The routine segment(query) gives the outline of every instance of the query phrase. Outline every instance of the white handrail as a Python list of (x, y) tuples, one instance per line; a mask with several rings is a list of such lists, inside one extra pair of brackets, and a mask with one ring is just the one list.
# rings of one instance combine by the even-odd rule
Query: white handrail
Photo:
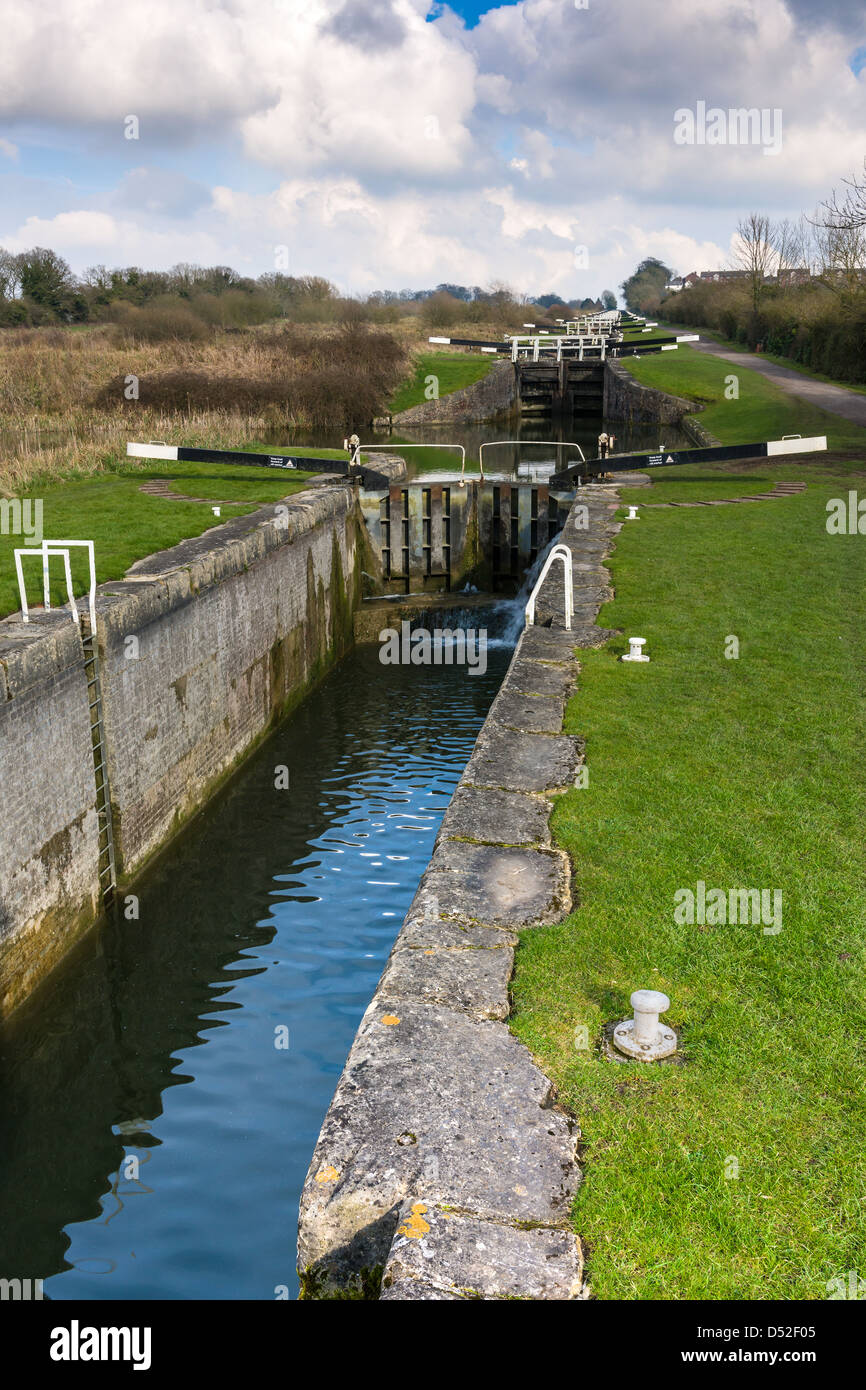
[(562, 560), (564, 566), (565, 622), (566, 631), (571, 629), (574, 609), (573, 602), (573, 563), (571, 551), (565, 544), (559, 543), (552, 548), (547, 558), (525, 608), (526, 627), (534, 624), (535, 616), (536, 597), (554, 561), (558, 559)]
[[(465, 487), (465, 468), (466, 454), (465, 447), (457, 444), (428, 444), (370, 445), (366, 444), (359, 447), (362, 452), (369, 452), (373, 450), (390, 450), (396, 452), (409, 448), (426, 448), (457, 449), (461, 451), (462, 460), (459, 487)], [(483, 482), (483, 472), (481, 478)]]
[(41, 556), (42, 560), (44, 612), (50, 611), (49, 557), (56, 554), (63, 558), (68, 597), (73, 620), (79, 625), (80, 620), (73, 592), (70, 558), (70, 548), (74, 546), (87, 548), (89, 568), (88, 605), (91, 629), (94, 633), (96, 629), (95, 594), (96, 586), (94, 542), (87, 540), (56, 540), (44, 539), (40, 547), (15, 549), (14, 558), (22, 612), (22, 621), (26, 623), (30, 621), (21, 557), (27, 555)]
[(518, 445), (527, 444), (543, 446), (562, 447), (571, 447), (577, 450), (583, 463), (587, 461), (580, 445), (572, 441), (526, 440), (506, 440), (486, 441), (479, 446), (479, 461), (482, 481), (484, 477), (483, 468), (483, 448), (497, 447), (505, 445)]

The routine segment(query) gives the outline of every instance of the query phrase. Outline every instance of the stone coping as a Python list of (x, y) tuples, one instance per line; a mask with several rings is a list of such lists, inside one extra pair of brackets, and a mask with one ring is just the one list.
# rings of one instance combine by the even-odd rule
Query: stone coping
[(620, 524), (612, 520), (619, 500), (609, 488), (583, 488), (559, 539), (573, 552), (575, 600), (580, 616), (574, 632), (566, 632), (557, 609), (564, 604), (561, 570), (552, 570), (537, 600), (538, 625), (525, 630), (442, 822), (433, 853), (354, 1042), (315, 1148), (301, 1198), (298, 1256), (303, 1298), (410, 1300), (576, 1299), (584, 1296), (582, 1246), (571, 1227), (570, 1208), (580, 1181), (574, 1121), (557, 1106), (553, 1086), (508, 1027), (510, 981), (519, 931), (562, 920), (574, 906), (569, 856), (552, 844), (549, 823), (554, 796), (573, 786), (585, 753), (582, 739), (561, 733), (565, 706), (580, 673), (575, 647), (600, 645), (610, 635), (593, 626), (600, 605), (612, 592), (602, 561)]

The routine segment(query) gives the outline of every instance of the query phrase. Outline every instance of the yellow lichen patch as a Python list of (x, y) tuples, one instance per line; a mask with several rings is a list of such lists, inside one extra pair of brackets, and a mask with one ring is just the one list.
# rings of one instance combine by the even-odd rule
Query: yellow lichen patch
[(383, 1024), (392, 1026), (399, 1024), (401, 1020), (398, 1016), (390, 1014), (385, 1014), (381, 1020)]
[(430, 1225), (422, 1218), (427, 1209), (426, 1203), (418, 1202), (413, 1204), (411, 1212), (404, 1225), (398, 1226), (398, 1233), (410, 1238), (421, 1239), (431, 1230)]
[(340, 1177), (338, 1172), (333, 1166), (329, 1165), (322, 1168), (315, 1176), (315, 1181), (322, 1184), (336, 1181)]

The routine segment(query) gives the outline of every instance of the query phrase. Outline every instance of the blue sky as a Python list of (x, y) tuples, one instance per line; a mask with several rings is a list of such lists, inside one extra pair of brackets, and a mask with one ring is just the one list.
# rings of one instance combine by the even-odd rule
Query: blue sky
[[(288, 264), (294, 273), (324, 273), (344, 290), (502, 281), (525, 293), (593, 294), (617, 286), (645, 255), (658, 255), (679, 272), (728, 264), (738, 217), (755, 208), (777, 218), (808, 212), (861, 165), (866, 151), (866, 10), (840, 0), (673, 0), (650, 8), (644, 0), (518, 0), (489, 8), (475, 0), (429, 9), (428, 0), (187, 0), (149, 0), (148, 7), (119, 7), (114, 0), (76, 0), (51, 11), (0, 0), (0, 181), (0, 245), (16, 250), (32, 244), (52, 245), (79, 271), (93, 263), (165, 266), (180, 260), (227, 263), (253, 274)], [(684, 147), (673, 141), (676, 112), (701, 102), (723, 108), (760, 106), (780, 110), (785, 139), (776, 155), (756, 144)], [(124, 119), (134, 113), (141, 124), (137, 140), (124, 139)]]

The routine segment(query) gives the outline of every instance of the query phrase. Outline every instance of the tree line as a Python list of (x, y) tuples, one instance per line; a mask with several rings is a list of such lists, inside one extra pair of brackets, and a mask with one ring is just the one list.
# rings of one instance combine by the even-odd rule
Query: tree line
[(314, 275), (293, 276), (278, 270), (250, 278), (225, 265), (206, 267), (182, 262), (163, 272), (134, 266), (108, 269), (104, 264), (90, 267), (78, 277), (64, 258), (50, 248), (37, 247), (15, 254), (0, 247), (0, 326), (39, 326), (53, 324), (117, 323), (147, 338), (203, 336), (215, 328), (242, 328), (275, 319), (289, 319), (296, 322), (391, 323), (408, 314), (420, 314), (431, 324), (481, 321), (533, 305), (547, 315), (615, 306), (613, 293), (605, 290), (600, 299), (566, 300), (554, 293), (522, 297), (500, 283), (487, 288), (443, 282), (429, 289), (378, 290), (364, 297), (343, 296), (327, 278)]
[(627, 306), (640, 313), (657, 315), (674, 324), (717, 330), (728, 339), (790, 359), (831, 376), (858, 383), (866, 381), (866, 159), (861, 173), (847, 180), (811, 214), (774, 219), (763, 211), (752, 211), (739, 219), (726, 275), (722, 280), (700, 279), (673, 293), (668, 287), (675, 273), (659, 258), (646, 258), (622, 286)]

